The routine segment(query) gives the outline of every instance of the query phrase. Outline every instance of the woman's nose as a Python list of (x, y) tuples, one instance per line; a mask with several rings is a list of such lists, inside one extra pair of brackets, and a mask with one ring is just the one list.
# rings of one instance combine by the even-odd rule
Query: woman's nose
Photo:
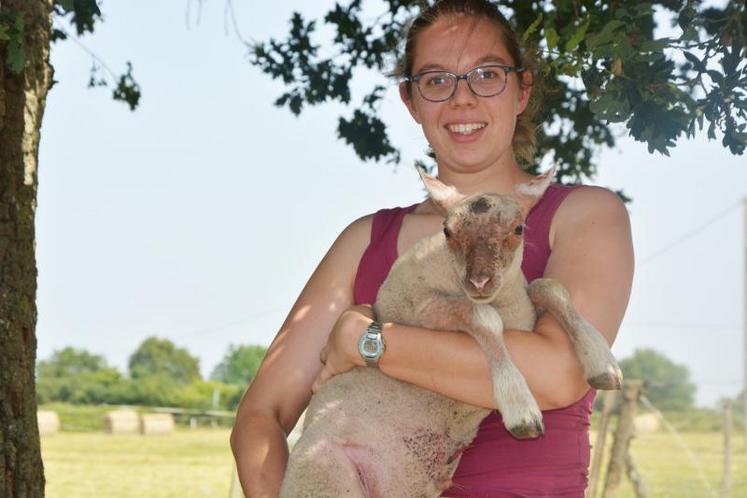
[(451, 99), (451, 102), (456, 105), (474, 105), (477, 97), (468, 86), (467, 81), (463, 79), (459, 79), (456, 84), (456, 88), (454, 93)]

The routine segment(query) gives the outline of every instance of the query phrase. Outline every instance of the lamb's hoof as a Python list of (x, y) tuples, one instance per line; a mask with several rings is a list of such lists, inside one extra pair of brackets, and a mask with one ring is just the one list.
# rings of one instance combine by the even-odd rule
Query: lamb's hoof
[(541, 420), (537, 420), (532, 422), (528, 422), (514, 427), (507, 427), (507, 429), (512, 435), (514, 437), (518, 439), (529, 439), (538, 437), (544, 433), (544, 426)]
[(591, 377), (587, 381), (592, 388), (599, 390), (619, 390), (622, 386), (622, 373), (617, 369), (613, 369), (616, 371), (610, 371)]

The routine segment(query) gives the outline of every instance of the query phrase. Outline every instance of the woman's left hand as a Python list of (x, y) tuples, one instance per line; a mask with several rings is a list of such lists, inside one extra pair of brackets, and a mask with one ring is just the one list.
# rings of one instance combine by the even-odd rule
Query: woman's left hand
[(358, 341), (366, 328), (375, 318), (373, 308), (369, 305), (356, 305), (345, 310), (340, 316), (333, 327), (326, 344), (321, 351), (320, 360), (323, 366), (312, 385), (312, 392), (316, 393), (324, 383), (336, 375), (343, 373), (357, 366), (366, 366), (359, 353), (357, 347)]

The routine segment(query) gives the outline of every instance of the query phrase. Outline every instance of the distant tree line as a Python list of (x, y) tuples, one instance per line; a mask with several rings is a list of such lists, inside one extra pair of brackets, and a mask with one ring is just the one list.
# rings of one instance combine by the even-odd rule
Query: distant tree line
[[(199, 368), (199, 359), (169, 340), (150, 337), (141, 343), (129, 358), (127, 375), (107, 363), (105, 357), (71, 347), (55, 351), (49, 358), (38, 362), (36, 393), (38, 403), (63, 402), (75, 404), (125, 404), (147, 406), (165, 406), (200, 409), (235, 409), (244, 392), (253, 378), (266, 352), (266, 347), (252, 345), (230, 346), (222, 361), (214, 369), (209, 379), (202, 379)], [(218, 405), (214, 406), (214, 394), (217, 390), (218, 396)]]
[[(267, 351), (265, 347), (257, 345), (230, 345), (221, 361), (213, 370), (209, 379), (202, 379), (199, 367), (199, 359), (183, 348), (177, 347), (171, 340), (149, 337), (130, 355), (126, 375), (109, 364), (104, 357), (84, 350), (70, 347), (55, 351), (49, 358), (37, 363), (37, 403), (64, 402), (75, 404), (126, 404), (146, 406), (166, 406), (201, 409), (213, 408), (214, 392), (218, 392), (218, 409), (234, 410), (257, 371)], [(620, 365), (626, 379), (644, 379), (644, 393), (662, 411), (680, 411), (694, 408), (696, 387), (690, 378), (690, 372), (685, 365), (677, 364), (658, 351), (648, 348), (638, 348), (631, 356), (620, 360)]]

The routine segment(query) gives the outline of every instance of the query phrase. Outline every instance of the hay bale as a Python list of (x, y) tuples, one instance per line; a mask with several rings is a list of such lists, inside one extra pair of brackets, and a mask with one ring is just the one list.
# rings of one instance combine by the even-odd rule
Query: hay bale
[(166, 413), (153, 413), (149, 414), (143, 414), (140, 423), (140, 433), (146, 436), (159, 435), (167, 435), (173, 433), (174, 429), (174, 418), (172, 414)]
[(112, 434), (134, 434), (138, 433), (140, 424), (138, 415), (134, 410), (124, 409), (109, 411), (104, 417), (104, 432)]
[(40, 436), (54, 435), (60, 430), (60, 422), (57, 413), (53, 411), (37, 411), (37, 418)]
[(636, 434), (644, 434), (658, 432), (660, 429), (660, 420), (655, 414), (651, 413), (648, 413), (639, 415), (634, 418), (634, 425)]

